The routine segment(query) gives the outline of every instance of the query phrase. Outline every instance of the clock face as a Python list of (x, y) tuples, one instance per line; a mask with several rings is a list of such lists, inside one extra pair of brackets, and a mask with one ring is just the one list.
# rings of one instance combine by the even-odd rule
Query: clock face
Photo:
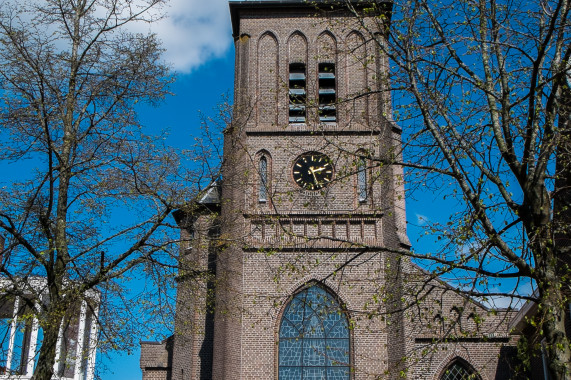
[(324, 187), (332, 180), (333, 174), (333, 167), (330, 159), (326, 155), (318, 153), (308, 153), (302, 155), (294, 162), (293, 169), (293, 177), (296, 183), (301, 187), (308, 190), (318, 190)]

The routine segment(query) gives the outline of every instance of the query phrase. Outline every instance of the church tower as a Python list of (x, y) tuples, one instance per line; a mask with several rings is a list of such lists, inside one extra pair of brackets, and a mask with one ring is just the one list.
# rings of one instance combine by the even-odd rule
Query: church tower
[(401, 169), (381, 165), (382, 159), (400, 153), (400, 131), (391, 120), (391, 108), (387, 82), (387, 59), (379, 51), (390, 16), (390, 5), (386, 3), (359, 3), (353, 11), (363, 13), (366, 6), (376, 17), (358, 19), (345, 8), (333, 2), (280, 1), (230, 2), (236, 53), (235, 120), (225, 133), (223, 177), (221, 188), (221, 240), (224, 246), (218, 255), (212, 379), (359, 379), (389, 371), (391, 359), (404, 357), (396, 323), (389, 334), (383, 308), (374, 298), (387, 286), (389, 273), (395, 274), (390, 283), (398, 291), (396, 272), (387, 269), (398, 266), (393, 253), (408, 246), (405, 229)]
[(182, 232), (182, 241), (174, 335), (163, 342), (142, 342), (141, 361), (144, 379), (163, 380), (311, 379), (344, 380), (413, 378), (417, 379), (510, 378), (509, 354), (514, 343), (507, 332), (510, 313), (493, 312), (457, 292), (453, 288), (403, 258), (410, 247), (406, 232), (402, 167), (389, 164), (400, 158), (401, 131), (391, 118), (388, 60), (380, 48), (386, 41), (392, 9), (391, 2), (354, 2), (351, 8), (341, 1), (265, 0), (229, 2), (236, 50), (235, 68), (234, 119), (224, 132), (224, 155), (222, 177), (210, 185), (193, 209), (174, 213)]

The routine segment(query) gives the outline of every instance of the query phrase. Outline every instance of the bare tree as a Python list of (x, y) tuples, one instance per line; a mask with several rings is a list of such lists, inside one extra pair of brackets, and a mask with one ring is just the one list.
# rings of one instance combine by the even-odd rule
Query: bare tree
[[(413, 0), (394, 4), (388, 41), (375, 32), (387, 24), (386, 8), (372, 6), (364, 11), (367, 16), (377, 15), (378, 26), (370, 26), (350, 2), (345, 2), (366, 29), (371, 31), (369, 37), (390, 60), (390, 90), (393, 96), (395, 121), (403, 128), (404, 148), (388, 158), (369, 157), (379, 162), (402, 165), (406, 170), (410, 191), (427, 190), (456, 202), (457, 206), (446, 223), (426, 223), (427, 232), (442, 242), (436, 252), (412, 251), (410, 255), (424, 263), (433, 273), (451, 281), (461, 291), (478, 299), (491, 300), (497, 297), (508, 297), (537, 303), (538, 312), (529, 323), (537, 328), (537, 333), (545, 343), (551, 377), (555, 379), (571, 379), (571, 341), (565, 330), (565, 317), (570, 303), (571, 287), (569, 175), (571, 162), (569, 154), (569, 101), (571, 42), (571, 3), (567, 1), (478, 1), (452, 2)], [(389, 78), (379, 78), (388, 84)]]
[[(2, 298), (18, 297), (38, 320), (43, 332), (43, 341), (33, 379), (52, 379), (59, 329), (71, 309), (97, 287), (105, 292), (121, 291), (120, 279), (135, 268), (145, 265), (150, 275), (156, 274), (157, 263), (174, 267), (172, 248), (177, 239), (171, 232), (169, 215), (196, 192), (205, 172), (190, 172), (181, 170), (180, 153), (163, 145), (164, 136), (151, 137), (145, 134), (137, 118), (136, 107), (137, 103), (158, 104), (167, 94), (172, 78), (167, 65), (160, 60), (161, 45), (154, 34), (131, 34), (125, 27), (134, 23), (151, 23), (158, 19), (165, 0), (146, 0), (135, 2), (123, 0), (47, 0), (27, 3), (3, 2), (0, 8), (0, 125), (0, 161), (20, 170), (17, 180), (4, 178), (0, 193), (0, 230), (6, 241), (1, 255)], [(38, 275), (46, 279), (40, 288), (31, 284)], [(106, 323), (124, 320), (110, 315)]]

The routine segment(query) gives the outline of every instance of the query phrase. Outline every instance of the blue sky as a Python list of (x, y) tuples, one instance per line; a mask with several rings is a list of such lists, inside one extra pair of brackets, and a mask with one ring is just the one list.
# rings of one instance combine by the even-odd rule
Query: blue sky
[[(168, 129), (170, 133), (168, 143), (179, 148), (189, 147), (192, 143), (193, 137), (199, 134), (200, 121), (199, 112), (209, 116), (215, 113), (214, 109), (221, 100), (224, 94), (231, 94), (233, 85), (233, 69), (234, 61), (233, 50), (230, 45), (224, 53), (211, 57), (199, 67), (194, 69), (189, 73), (179, 73), (178, 78), (172, 89), (174, 95), (168, 98), (161, 107), (142, 109), (139, 113), (140, 118), (144, 125), (153, 132)], [(129, 355), (122, 353), (109, 353), (104, 356), (100, 355), (103, 366), (108, 368), (103, 373), (99, 373), (103, 380), (140, 380), (142, 375), (139, 366), (139, 352), (138, 350)], [(146, 340), (146, 336), (139, 339)]]
[[(227, 0), (211, 0), (207, 3), (199, 0), (171, 0), (170, 5), (167, 9), (167, 17), (157, 23), (146, 26), (136, 26), (131, 30), (138, 31), (148, 28), (162, 40), (165, 51), (164, 57), (172, 66), (178, 78), (171, 89), (174, 95), (166, 98), (164, 103), (158, 108), (143, 108), (139, 110), (139, 118), (151, 134), (167, 129), (170, 134), (167, 140), (169, 144), (179, 148), (189, 147), (193, 141), (193, 137), (199, 134), (200, 121), (199, 114), (214, 115), (217, 104), (221, 102), (224, 94), (232, 94), (234, 70), (234, 54)], [(124, 353), (108, 353), (103, 355), (99, 352), (99, 374), (103, 380), (140, 380), (142, 375), (139, 366), (139, 351), (135, 350), (131, 355)], [(148, 337), (139, 337), (144, 341)]]

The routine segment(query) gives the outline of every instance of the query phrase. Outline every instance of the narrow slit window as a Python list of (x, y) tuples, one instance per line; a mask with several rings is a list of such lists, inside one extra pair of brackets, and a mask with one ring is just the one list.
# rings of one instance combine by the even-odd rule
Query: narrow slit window
[(194, 226), (193, 224), (186, 229), (187, 234), (186, 241), (186, 249), (189, 250), (193, 248), (194, 243), (196, 235), (196, 234)]
[(267, 158), (264, 156), (262, 156), (259, 161), (259, 202), (267, 202), (267, 187), (268, 171)]
[(358, 160), (357, 171), (357, 186), (358, 196), (359, 202), (365, 202), (367, 199), (367, 172), (366, 163), (365, 159), (361, 158)]
[(318, 68), (319, 101), (319, 116), (320, 122), (337, 122), (336, 103), (336, 88), (335, 63), (319, 63)]
[(289, 66), (289, 123), (306, 123), (306, 65), (303, 63), (291, 63)]

